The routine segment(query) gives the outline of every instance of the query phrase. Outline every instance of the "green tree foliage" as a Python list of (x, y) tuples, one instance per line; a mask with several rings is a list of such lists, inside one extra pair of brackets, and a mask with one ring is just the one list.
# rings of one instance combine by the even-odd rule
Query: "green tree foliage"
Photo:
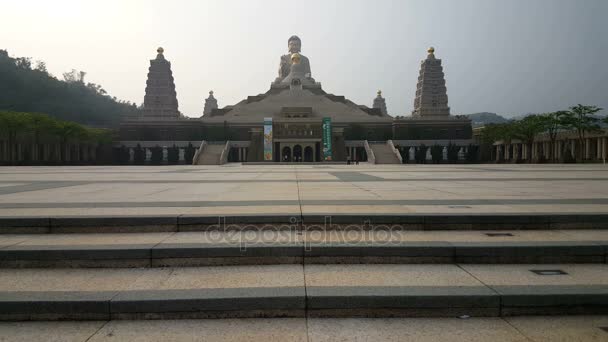
[(9, 56), (7, 51), (0, 49), (0, 110), (23, 112), (44, 112), (58, 119), (76, 122), (93, 126), (113, 127), (117, 125), (123, 116), (134, 114), (137, 110), (135, 104), (117, 100), (106, 93), (101, 86), (93, 83), (85, 83), (84, 79), (85, 73), (74, 70), (64, 74), (64, 81), (60, 80), (49, 74), (45, 63), (38, 61), (33, 68), (30, 58), (14, 58)]
[(578, 140), (578, 145), (576, 149), (576, 154), (579, 160), (583, 159), (584, 142), (586, 133), (600, 131), (599, 118), (595, 115), (603, 109), (596, 106), (589, 106), (578, 104), (578, 105), (571, 107), (570, 110), (564, 113), (561, 119), (562, 124), (565, 128), (574, 130), (577, 132)]
[(541, 122), (545, 132), (549, 135), (550, 141), (550, 145), (549, 158), (552, 162), (556, 160), (555, 151), (557, 136), (558, 132), (564, 128), (563, 121), (563, 116), (567, 115), (567, 111), (557, 111), (543, 114), (538, 117)]
[(15, 160), (15, 150), (17, 143), (32, 144), (36, 150), (42, 137), (48, 140), (59, 142), (62, 147), (62, 161), (67, 143), (91, 143), (96, 144), (112, 142), (112, 135), (108, 129), (89, 128), (73, 122), (61, 121), (44, 114), (36, 113), (26, 113), (0, 110), (0, 138), (8, 142), (9, 150), (9, 161)]
[[(519, 139), (523, 143), (521, 148), (526, 150), (528, 155), (531, 155), (532, 151), (532, 147), (535, 139), (538, 134), (543, 133), (546, 129), (545, 124), (545, 120), (539, 115), (529, 115), (520, 120), (515, 121), (510, 125), (512, 125), (512, 129), (511, 133), (513, 138)], [(521, 157), (521, 153), (519, 156)]]
[(416, 148), (415, 155), (415, 157), (416, 163), (421, 164), (427, 163), (426, 162), (427, 151), (428, 147), (423, 144)]
[(447, 147), (447, 155), (449, 163), (457, 163), (459, 159), (458, 152), (459, 154), (460, 147), (454, 144), (450, 143), (449, 143)]
[[(549, 158), (554, 161), (558, 157), (554, 155), (558, 132), (565, 130), (572, 130), (577, 133), (578, 141), (576, 149), (577, 159), (582, 160), (583, 156), (585, 134), (591, 132), (596, 132), (600, 130), (600, 118), (595, 115), (603, 109), (596, 106), (588, 106), (579, 104), (572, 107), (567, 111), (559, 111), (537, 115), (531, 115), (519, 120), (501, 124), (492, 124), (484, 126), (481, 135), (481, 141), (485, 144), (492, 144), (498, 141), (502, 141), (505, 145), (509, 145), (513, 139), (517, 139), (521, 140), (525, 148), (531, 148), (535, 138), (538, 134), (547, 133), (551, 141), (550, 154)], [(571, 153), (567, 148), (565, 154)], [(605, 122), (608, 123), (608, 118), (604, 118)]]
[(478, 162), (479, 150), (479, 146), (477, 145), (469, 144), (467, 148), (467, 152), (465, 157), (468, 164), (469, 163), (474, 163)]
[(439, 145), (435, 145), (431, 147), (431, 155), (433, 163), (437, 164), (441, 162), (443, 155), (443, 147)]

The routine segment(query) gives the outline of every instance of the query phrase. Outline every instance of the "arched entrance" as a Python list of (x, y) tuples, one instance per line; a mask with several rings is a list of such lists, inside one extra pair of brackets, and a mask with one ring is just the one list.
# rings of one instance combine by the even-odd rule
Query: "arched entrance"
[(304, 150), (304, 161), (307, 162), (313, 162), (313, 150), (311, 146), (306, 146)]
[(292, 162), (291, 149), (289, 146), (285, 146), (282, 150), (281, 159), (281, 161), (286, 162)]
[(302, 149), (301, 145), (295, 145), (293, 148), (293, 161), (297, 162), (301, 162), (302, 160)]

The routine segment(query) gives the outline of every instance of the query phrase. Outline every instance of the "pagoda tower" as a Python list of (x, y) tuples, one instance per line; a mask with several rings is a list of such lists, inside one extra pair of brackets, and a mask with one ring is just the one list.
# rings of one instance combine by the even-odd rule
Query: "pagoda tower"
[(218, 108), (218, 104), (217, 99), (213, 96), (214, 92), (212, 90), (210, 91), (209, 92), (209, 96), (205, 101), (203, 115), (207, 116), (211, 114), (212, 110)]
[(157, 50), (157, 55), (156, 59), (150, 60), (150, 64), (144, 100), (142, 119), (149, 120), (169, 120), (181, 118), (178, 108), (178, 104), (175, 87), (174, 80), (171, 69), (171, 63), (163, 57), (164, 49), (160, 46)]
[(380, 110), (383, 115), (388, 115), (387, 110), (387, 108), (385, 98), (382, 97), (382, 93), (381, 90), (377, 90), (377, 97), (373, 100), (373, 104), (372, 108), (376, 108)]
[(441, 59), (436, 59), (434, 54), (435, 50), (431, 47), (427, 50), (428, 54), (426, 59), (422, 61), (417, 86), (416, 94), (412, 116), (427, 119), (446, 119), (450, 114), (450, 109), (448, 106), (448, 101), (447, 92), (443, 70), (441, 63)]

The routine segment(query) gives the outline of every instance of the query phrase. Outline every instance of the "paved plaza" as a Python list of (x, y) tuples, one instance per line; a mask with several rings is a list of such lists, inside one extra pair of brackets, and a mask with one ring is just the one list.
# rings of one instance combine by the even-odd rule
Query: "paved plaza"
[(351, 318), (345, 319), (301, 319), (297, 318), (275, 319), (178, 320), (166, 321), (23, 322), (0, 322), (0, 328), (6, 341), (30, 341), (43, 340), (51, 342), (60, 341), (235, 341), (310, 341), (314, 342), (335, 341), (406, 341), (429, 342), (441, 341), (464, 342), (504, 341), (513, 342), (539, 342), (606, 341), (607, 332), (600, 328), (608, 326), (608, 316), (580, 316), (576, 317), (524, 317), (502, 318), (480, 318), (460, 319), (456, 318), (370, 319)]
[(293, 215), (297, 217), (310, 214), (386, 214), (549, 213), (608, 213), (608, 166), (601, 164), (575, 165), (372, 165), (363, 163), (359, 165), (252, 165), (230, 164), (222, 166), (161, 166), (157, 167), (113, 166), (69, 167), (7, 167), (0, 169), (0, 217), (98, 215), (111, 216), (132, 215), (259, 215)]

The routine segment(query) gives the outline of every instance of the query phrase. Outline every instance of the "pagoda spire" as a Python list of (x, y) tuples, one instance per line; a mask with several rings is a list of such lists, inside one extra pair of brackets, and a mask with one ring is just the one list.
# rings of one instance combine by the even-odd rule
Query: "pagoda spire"
[(431, 46), (427, 51), (428, 53), (427, 58), (421, 62), (421, 66), (418, 81), (412, 116), (432, 119), (433, 118), (445, 118), (450, 115), (450, 109), (448, 106), (448, 101), (447, 92), (443, 70), (440, 59), (435, 59), (435, 49)]
[(159, 120), (176, 119), (181, 117), (178, 108), (178, 103), (176, 95), (174, 80), (171, 69), (171, 63), (164, 58), (164, 48), (158, 47), (156, 59), (150, 60), (150, 64), (145, 93), (142, 119), (146, 120)]
[(383, 115), (388, 115), (386, 103), (385, 98), (382, 97), (382, 91), (378, 89), (376, 98), (373, 101), (373, 106), (371, 107), (379, 109)]
[(209, 90), (209, 96), (205, 101), (203, 115), (210, 115), (213, 109), (217, 109), (218, 108), (218, 104), (217, 100), (213, 95), (214, 93), (212, 89), (210, 92)]

